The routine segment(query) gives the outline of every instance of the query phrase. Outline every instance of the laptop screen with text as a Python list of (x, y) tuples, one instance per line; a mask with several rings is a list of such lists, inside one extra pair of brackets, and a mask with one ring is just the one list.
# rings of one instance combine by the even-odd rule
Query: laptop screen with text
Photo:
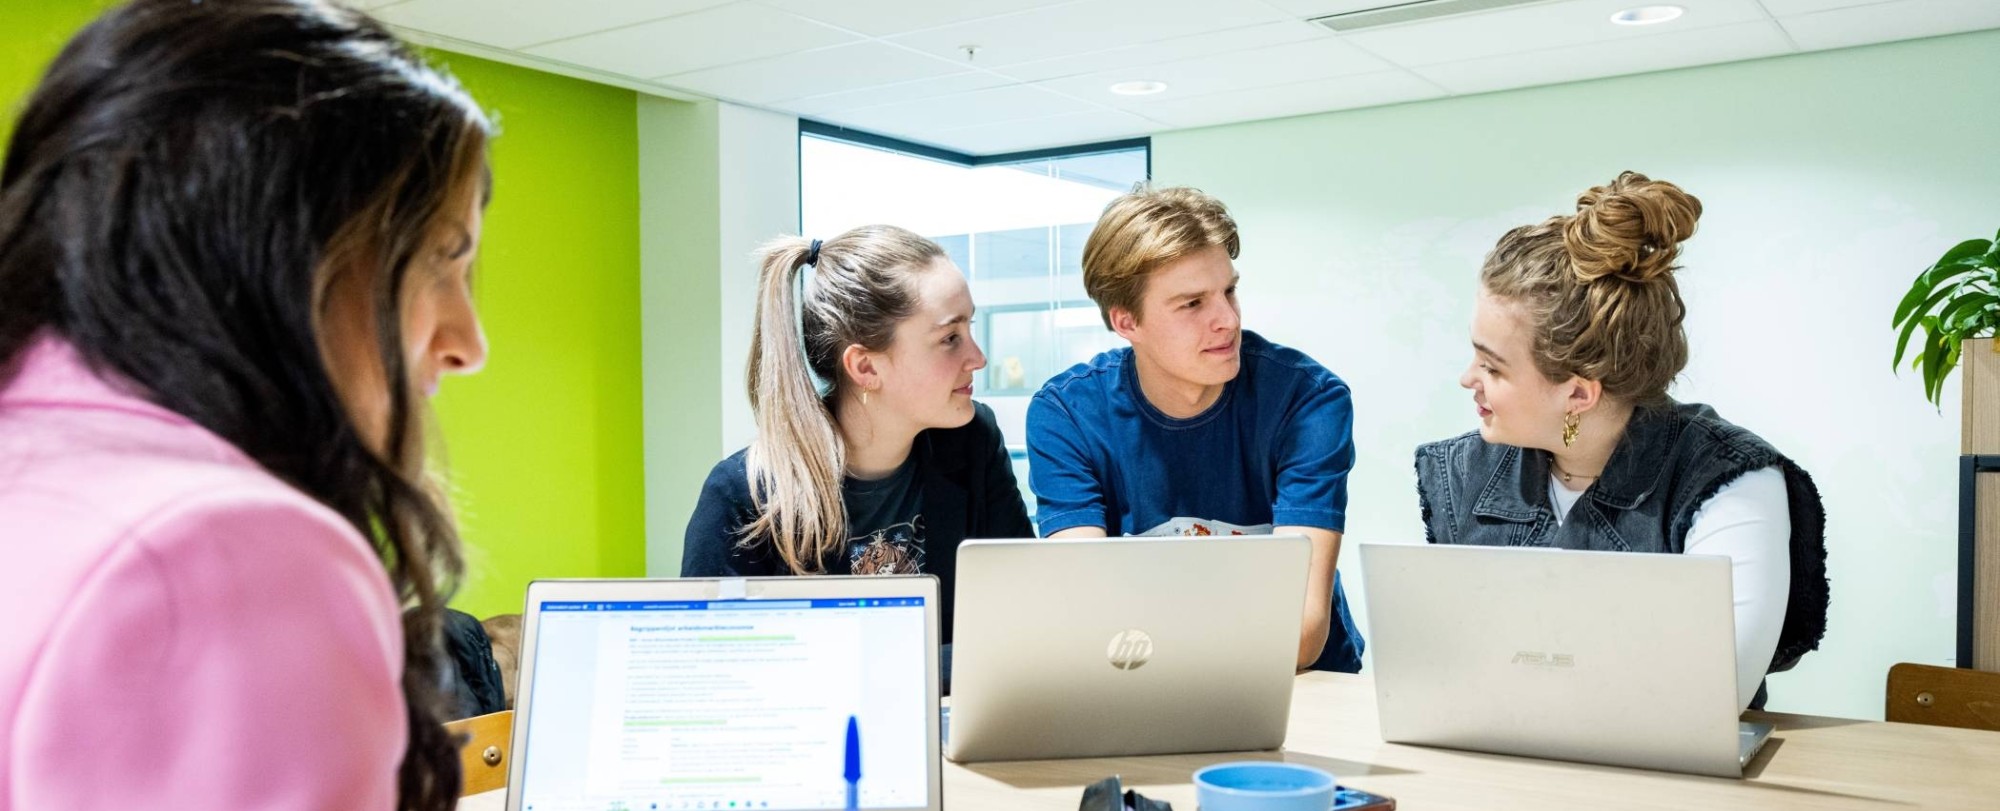
[(846, 744), (850, 717), (861, 733), (859, 803), (869, 809), (925, 808), (929, 803), (925, 599), (915, 596), (834, 599), (755, 599), (628, 602), (543, 601), (538, 607), (532, 695), (524, 749), (532, 753), (518, 788), (523, 811), (719, 809), (841, 809), (847, 801)]

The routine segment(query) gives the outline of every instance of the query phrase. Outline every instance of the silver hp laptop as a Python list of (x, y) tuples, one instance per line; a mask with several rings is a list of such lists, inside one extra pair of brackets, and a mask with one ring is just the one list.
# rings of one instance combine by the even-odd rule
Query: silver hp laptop
[(1371, 629), (1370, 638), (1382, 733), (1386, 741), (1737, 778), (1768, 737), (1770, 725), (1739, 724), (1730, 562), (1725, 557), (1573, 551), (1515, 547), (1361, 544), (1360, 549)]
[(958, 551), (951, 718), (946, 755), (959, 762), (1275, 749), (1286, 737), (1310, 544), (1303, 536), (1244, 536), (1206, 539), (1156, 538), (967, 541)]
[[(921, 576), (681, 580), (536, 581), (528, 589), (506, 808), (510, 811), (721, 809), (847, 809), (849, 751), (859, 768), (858, 808), (941, 811), (937, 580)], [(850, 722), (857, 746), (848, 747)]]

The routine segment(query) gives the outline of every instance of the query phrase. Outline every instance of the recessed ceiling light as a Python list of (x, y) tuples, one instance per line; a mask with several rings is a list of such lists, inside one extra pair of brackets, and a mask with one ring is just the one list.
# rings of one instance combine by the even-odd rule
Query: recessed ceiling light
[(1157, 94), (1168, 89), (1168, 85), (1163, 82), (1147, 80), (1137, 80), (1117, 83), (1110, 86), (1109, 90), (1113, 93), (1121, 95), (1136, 96)]
[(1621, 10), (1611, 15), (1610, 21), (1615, 24), (1633, 26), (1658, 24), (1672, 21), (1682, 16), (1686, 9), (1673, 5), (1648, 5)]

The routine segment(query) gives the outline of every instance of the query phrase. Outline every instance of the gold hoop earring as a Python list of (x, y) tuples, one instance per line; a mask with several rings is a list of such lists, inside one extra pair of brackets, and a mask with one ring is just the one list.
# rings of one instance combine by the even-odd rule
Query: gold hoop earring
[(1562, 436), (1563, 445), (1567, 448), (1573, 445), (1578, 436), (1580, 427), (1580, 415), (1574, 412), (1565, 414)]

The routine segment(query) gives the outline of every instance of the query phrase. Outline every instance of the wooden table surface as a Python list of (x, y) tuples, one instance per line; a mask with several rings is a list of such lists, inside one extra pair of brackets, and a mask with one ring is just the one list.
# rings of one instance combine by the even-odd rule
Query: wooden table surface
[[(1126, 786), (1185, 811), (1196, 809), (1191, 773), (1204, 765), (1235, 760), (1281, 760), (1312, 765), (1335, 774), (1343, 784), (1396, 798), (1400, 809), (1537, 809), (1815, 809), (2000, 809), (2000, 733), (1773, 713), (1750, 713), (1747, 719), (1774, 724), (1777, 730), (1740, 781), (1391, 744), (1380, 741), (1372, 681), (1364, 676), (1312, 672), (1298, 678), (1286, 746), (1282, 751), (974, 764), (944, 763), (945, 806), (953, 811), (1075, 811), (1084, 785), (1113, 774), (1121, 775)], [(459, 811), (500, 811), (504, 806), (502, 791), (464, 798)]]

